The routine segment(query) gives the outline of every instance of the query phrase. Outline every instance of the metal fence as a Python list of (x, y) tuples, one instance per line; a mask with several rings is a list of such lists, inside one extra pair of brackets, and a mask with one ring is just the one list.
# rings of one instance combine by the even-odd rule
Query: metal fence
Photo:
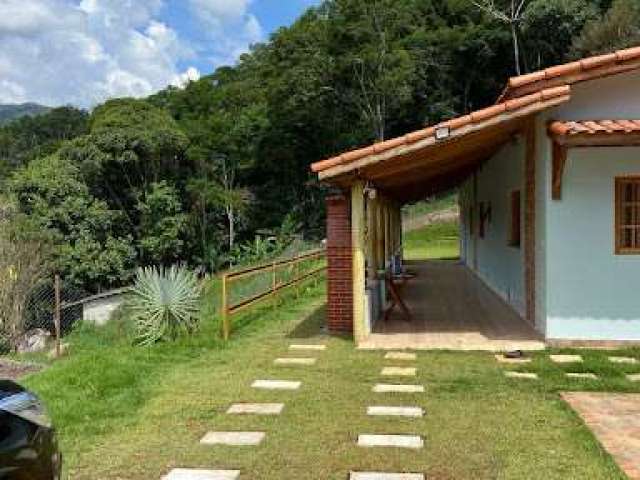
[(288, 259), (274, 261), (270, 263), (225, 273), (221, 279), (221, 299), (222, 335), (225, 340), (229, 338), (232, 328), (231, 319), (233, 315), (254, 305), (274, 297), (284, 290), (293, 287), (298, 288), (302, 282), (317, 276), (326, 270), (326, 253), (324, 249), (311, 251)]
[(22, 312), (21, 326), (20, 330), (23, 336), (37, 329), (41, 329), (50, 334), (55, 343), (55, 351), (59, 354), (62, 337), (71, 331), (76, 322), (81, 321), (83, 315), (82, 304), (78, 301), (88, 296), (88, 292), (72, 283), (61, 280), (59, 276), (54, 276), (43, 280), (34, 285), (27, 297)]

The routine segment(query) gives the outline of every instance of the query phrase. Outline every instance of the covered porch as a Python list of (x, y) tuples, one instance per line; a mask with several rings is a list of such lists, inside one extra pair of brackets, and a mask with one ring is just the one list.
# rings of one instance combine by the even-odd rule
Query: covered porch
[(407, 321), (400, 311), (393, 311), (387, 321), (380, 319), (374, 327), (372, 333), (359, 343), (360, 349), (426, 349), (495, 351), (526, 350), (539, 350), (545, 347), (540, 335), (508, 305), (460, 262), (452, 260), (411, 261), (407, 266), (418, 275), (403, 288), (403, 297), (411, 313), (411, 321)]
[[(569, 87), (558, 87), (502, 103), (447, 122), (328, 159), (311, 165), (320, 180), (330, 183), (335, 189), (327, 204), (328, 296), (328, 323), (330, 331), (351, 331), (360, 348), (435, 348), (477, 350), (535, 349), (544, 347), (534, 328), (536, 321), (536, 216), (536, 114), (569, 100)], [(425, 264), (414, 266), (417, 276), (406, 285), (402, 297), (414, 321), (405, 325), (397, 318), (397, 311), (385, 324), (384, 313), (403, 256), (401, 207), (463, 184), (471, 185), (471, 208), (462, 212), (474, 221), (469, 224), (474, 233), (474, 244), (465, 246), (467, 267), (454, 264)], [(473, 273), (483, 270), (478, 264), (479, 249), (493, 248), (483, 241), (484, 221), (490, 214), (490, 207), (478, 200), (478, 171), (494, 156), (509, 145), (522, 145), (520, 160), (522, 167), (517, 176), (518, 200), (518, 250), (522, 239), (517, 282), (522, 285), (520, 314), (503, 302)]]

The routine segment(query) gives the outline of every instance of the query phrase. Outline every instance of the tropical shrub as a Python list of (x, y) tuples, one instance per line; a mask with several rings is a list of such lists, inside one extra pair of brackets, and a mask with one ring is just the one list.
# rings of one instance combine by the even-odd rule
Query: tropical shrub
[(199, 323), (199, 315), (201, 291), (201, 286), (196, 274), (184, 266), (174, 265), (170, 267), (145, 267), (137, 270), (135, 282), (127, 305), (136, 326), (137, 342), (141, 345), (150, 345), (162, 340), (173, 340), (183, 334), (190, 334), (197, 330)]

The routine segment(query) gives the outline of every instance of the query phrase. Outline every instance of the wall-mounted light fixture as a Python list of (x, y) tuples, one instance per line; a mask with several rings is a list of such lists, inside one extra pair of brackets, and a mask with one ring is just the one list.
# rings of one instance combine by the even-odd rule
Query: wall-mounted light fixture
[(372, 200), (376, 199), (377, 195), (377, 191), (376, 188), (370, 183), (368, 181), (364, 188), (364, 195), (368, 197), (371, 201)]
[(435, 127), (435, 138), (437, 141), (441, 141), (446, 139), (449, 138), (450, 134), (450, 127), (447, 125), (441, 125)]

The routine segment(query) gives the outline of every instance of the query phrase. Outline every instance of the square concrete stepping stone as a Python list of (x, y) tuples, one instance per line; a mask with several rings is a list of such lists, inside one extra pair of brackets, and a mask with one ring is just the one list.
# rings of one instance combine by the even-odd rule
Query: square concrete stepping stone
[(626, 375), (626, 378), (630, 381), (636, 382), (640, 382), (640, 373), (635, 373), (637, 374), (630, 374)]
[(283, 358), (278, 358), (273, 362), (277, 365), (302, 365), (306, 366), (315, 364), (317, 360), (316, 358), (302, 358), (287, 357)]
[(511, 358), (507, 357), (503, 354), (497, 354), (496, 353), (495, 358), (499, 363), (514, 364), (519, 364), (530, 363), (533, 359), (525, 357), (515, 358)]
[(204, 445), (217, 445), (240, 446), (251, 446), (260, 444), (265, 437), (265, 432), (208, 432), (199, 442)]
[(299, 389), (302, 383), (299, 381), (270, 380), (269, 380), (257, 380), (252, 383), (252, 388), (270, 390), (295, 390)]
[(579, 379), (588, 379), (595, 380), (599, 378), (593, 373), (585, 373), (579, 372), (581, 373), (565, 373), (566, 377), (570, 378)]
[(390, 360), (394, 360), (413, 361), (417, 359), (417, 357), (415, 353), (405, 352), (388, 352), (384, 357), (385, 359)]
[(538, 379), (538, 375), (535, 373), (527, 372), (505, 371), (504, 373), (506, 377), (510, 378), (519, 379)]
[(573, 355), (558, 354), (554, 355), (549, 355), (550, 360), (556, 363), (578, 363), (583, 361), (581, 355)]
[(285, 405), (281, 403), (258, 403), (254, 404), (248, 403), (241, 403), (239, 404), (234, 404), (227, 410), (227, 414), (245, 414), (268, 415), (279, 415), (282, 411)]
[(638, 359), (631, 357), (614, 356), (610, 356), (609, 355), (608, 360), (613, 363), (626, 364), (636, 364), (638, 363)]
[(399, 448), (420, 449), (424, 447), (424, 442), (420, 436), (412, 435), (390, 435), (368, 434), (363, 434), (358, 436), (358, 445), (362, 447), (392, 447)]
[(373, 387), (372, 391), (376, 393), (424, 393), (425, 390), (423, 385), (401, 384), (378, 384)]
[(351, 472), (349, 479), (352, 480), (424, 480), (425, 476), (423, 474), (409, 473), (393, 473), (371, 472)]
[(417, 371), (416, 367), (384, 367), (381, 372), (381, 375), (386, 376), (415, 376)]
[(326, 345), (322, 344), (292, 344), (289, 346), (289, 350), (296, 351), (322, 351), (326, 350)]
[(412, 417), (422, 417), (424, 413), (423, 409), (419, 407), (390, 406), (389, 406), (368, 406), (367, 409), (367, 415), (372, 416), (389, 416)]
[(235, 480), (239, 478), (240, 472), (239, 470), (216, 470), (194, 469), (189, 469), (179, 468), (173, 470), (167, 475), (161, 478), (164, 480)]

